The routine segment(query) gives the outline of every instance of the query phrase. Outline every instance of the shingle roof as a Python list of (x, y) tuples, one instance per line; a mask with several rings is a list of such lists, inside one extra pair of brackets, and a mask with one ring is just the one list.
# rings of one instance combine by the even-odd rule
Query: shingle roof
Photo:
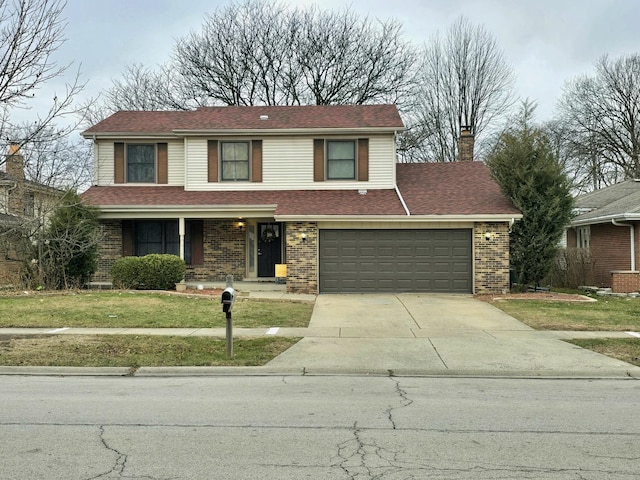
[[(94, 205), (106, 207), (130, 206), (137, 205), (144, 207), (170, 207), (211, 206), (212, 210), (229, 205), (253, 207), (274, 205), (276, 216), (351, 216), (356, 215), (405, 216), (406, 212), (395, 189), (368, 190), (366, 194), (361, 194), (356, 190), (219, 191), (187, 191), (177, 186), (94, 186), (82, 195), (84, 200)], [(397, 164), (398, 188), (412, 215), (510, 215), (518, 217), (519, 213), (503, 195), (484, 165), (478, 162), (443, 164)]]
[(443, 163), (397, 164), (397, 184), (412, 215), (470, 215), (493, 214), (520, 215), (520, 213), (502, 193), (498, 185), (491, 176), (488, 168), (482, 162), (453, 162)]
[(640, 219), (640, 182), (633, 180), (629, 180), (616, 184), (576, 197), (574, 206), (578, 209), (590, 210), (585, 213), (578, 215), (572, 219), (572, 224), (583, 224), (594, 223), (600, 221), (609, 221), (613, 219), (625, 220), (626, 219)]
[(404, 126), (395, 105), (329, 105), (327, 106), (250, 106), (204, 107), (191, 111), (121, 111), (114, 114), (83, 132), (85, 136), (105, 134), (172, 134), (177, 131), (266, 130), (311, 129), (357, 129), (368, 128), (375, 129), (402, 130)]

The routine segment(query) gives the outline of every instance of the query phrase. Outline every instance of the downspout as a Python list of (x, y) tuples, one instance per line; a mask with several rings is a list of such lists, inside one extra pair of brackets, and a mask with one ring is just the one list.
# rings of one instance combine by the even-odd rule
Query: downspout
[(394, 187), (397, 195), (407, 215), (407, 216), (411, 216), (411, 214), (409, 210), (397, 185), (397, 183)]
[(636, 271), (635, 250), (635, 228), (633, 224), (621, 223), (617, 222), (615, 219), (612, 219), (612, 224), (616, 226), (625, 227), (623, 226), (630, 227), (630, 242), (631, 246), (630, 251), (631, 257), (630, 255), (631, 261), (631, 271)]

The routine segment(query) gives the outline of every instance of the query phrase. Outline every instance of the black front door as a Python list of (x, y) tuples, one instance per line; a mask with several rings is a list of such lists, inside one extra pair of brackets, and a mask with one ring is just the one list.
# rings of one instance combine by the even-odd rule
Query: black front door
[(280, 223), (258, 223), (258, 277), (275, 277), (275, 265), (282, 263), (282, 227)]

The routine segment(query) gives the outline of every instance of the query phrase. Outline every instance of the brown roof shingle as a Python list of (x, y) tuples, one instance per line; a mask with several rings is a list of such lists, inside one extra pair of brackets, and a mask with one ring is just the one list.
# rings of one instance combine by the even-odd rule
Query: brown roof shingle
[[(83, 194), (84, 201), (99, 206), (166, 206), (179, 207), (200, 206), (223, 207), (227, 205), (261, 206), (276, 205), (275, 214), (289, 216), (322, 216), (383, 215), (402, 216), (407, 214), (394, 189), (369, 190), (363, 195), (356, 190), (216, 191), (186, 191), (180, 186), (94, 186)], [(398, 187), (412, 215), (519, 215), (518, 211), (502, 193), (484, 164), (477, 162), (418, 164), (397, 164), (397, 179)]]
[(191, 111), (119, 111), (83, 132), (85, 136), (120, 133), (127, 134), (171, 134), (176, 131), (265, 130), (309, 129), (356, 129), (363, 128), (401, 130), (404, 126), (397, 109), (395, 105), (329, 105), (325, 106), (248, 106), (204, 107)]
[(474, 215), (509, 214), (519, 215), (520, 213), (502, 193), (499, 186), (491, 176), (488, 167), (480, 162), (453, 162), (449, 163), (397, 164), (397, 184), (412, 215)]

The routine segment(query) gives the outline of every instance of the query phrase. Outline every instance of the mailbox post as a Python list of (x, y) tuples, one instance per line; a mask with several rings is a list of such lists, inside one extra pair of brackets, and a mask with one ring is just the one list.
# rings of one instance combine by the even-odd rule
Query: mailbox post
[(232, 315), (232, 311), (235, 300), (235, 291), (232, 287), (228, 287), (223, 291), (221, 300), (223, 312), (226, 314), (226, 353), (228, 358), (233, 358), (233, 334)]

